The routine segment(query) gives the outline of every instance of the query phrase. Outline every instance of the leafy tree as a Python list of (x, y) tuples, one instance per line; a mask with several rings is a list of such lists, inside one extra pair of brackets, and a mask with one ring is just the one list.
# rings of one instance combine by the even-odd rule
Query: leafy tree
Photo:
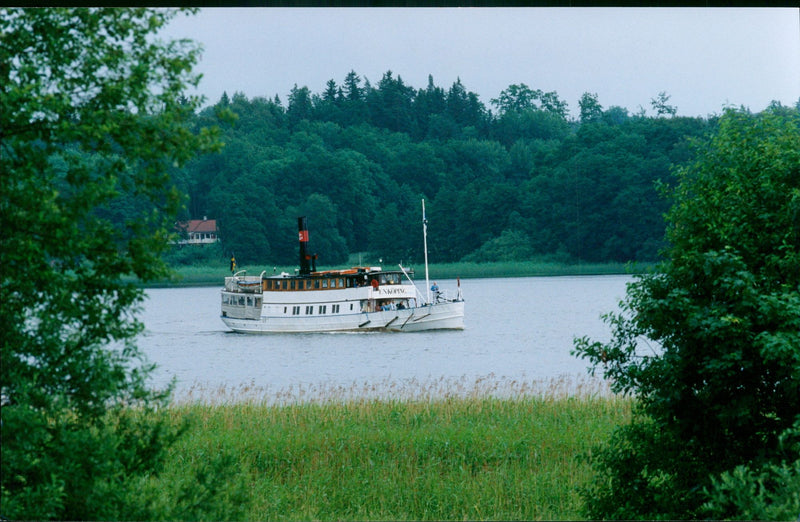
[(603, 112), (596, 93), (592, 94), (585, 92), (582, 96), (579, 102), (580, 114), (580, 119), (581, 123), (585, 123), (599, 119), (602, 115)]
[(673, 117), (677, 112), (677, 108), (667, 103), (671, 96), (668, 95), (663, 91), (658, 94), (657, 98), (651, 98), (651, 105), (656, 112), (658, 116), (668, 115)]
[(494, 98), (490, 100), (491, 104), (495, 106), (501, 114), (512, 112), (522, 112), (535, 107), (534, 101), (541, 98), (542, 94), (541, 90), (533, 90), (524, 84), (512, 84), (501, 92), (498, 98)]
[[(166, 392), (150, 391), (145, 382), (149, 369), (132, 340), (143, 328), (132, 316), (144, 293), (121, 276), (133, 275), (145, 281), (168, 274), (160, 257), (183, 198), (171, 182), (170, 171), (216, 141), (207, 129), (195, 136), (187, 124), (200, 100), (182, 95), (199, 78), (191, 72), (199, 51), (188, 41), (162, 42), (152, 35), (177, 14), (171, 10), (129, 9), (5, 9), (0, 12), (0, 127), (3, 136), (0, 151), (0, 206), (3, 338), (0, 359), (0, 410), (2, 465), (0, 477), (0, 504), (3, 516), (12, 519), (119, 519), (133, 516), (166, 517), (178, 511), (153, 513), (135, 499), (145, 475), (156, 472), (165, 450), (177, 434), (154, 410), (168, 398)], [(111, 217), (132, 200), (123, 220)]]
[(515, 230), (504, 230), (499, 236), (492, 239), (483, 244), (479, 249), (464, 257), (464, 261), (482, 262), (491, 261), (522, 261), (529, 260), (534, 256), (534, 252), (530, 244), (530, 240), (525, 233)]
[(560, 99), (555, 91), (542, 93), (541, 100), (541, 108), (542, 110), (558, 116), (563, 119), (566, 119), (568, 114), (568, 106), (567, 102)]
[[(514, 113), (520, 113), (532, 110), (541, 110), (553, 113), (565, 119), (568, 112), (567, 103), (559, 99), (556, 92), (544, 92), (538, 89), (532, 90), (525, 83), (517, 85), (513, 84), (506, 89), (502, 91), (499, 97), (490, 101), (498, 110), (501, 116), (505, 114)], [(540, 104), (537, 107), (535, 100), (539, 100)]]
[(629, 121), (631, 117), (627, 109), (617, 106), (612, 106), (602, 113), (602, 120), (610, 125), (620, 125)]
[(501, 143), (507, 147), (511, 147), (518, 139), (537, 140), (562, 140), (568, 136), (570, 132), (569, 124), (563, 115), (553, 111), (537, 110), (530, 109), (520, 112), (507, 112), (501, 115), (495, 122), (493, 136)]
[[(698, 159), (677, 172), (679, 183), (672, 193), (673, 205), (668, 215), (666, 259), (655, 273), (643, 276), (630, 285), (620, 313), (606, 316), (613, 329), (613, 339), (607, 343), (591, 342), (586, 338), (576, 340), (576, 353), (602, 368), (614, 391), (635, 395), (637, 408), (633, 421), (616, 432), (609, 444), (591, 457), (598, 476), (583, 494), (591, 518), (693, 518), (709, 515), (703, 506), (715, 477), (736, 477), (738, 467), (780, 466), (786, 455), (781, 448), (781, 434), (793, 428), (800, 413), (800, 180), (800, 114), (782, 115), (769, 111), (756, 115), (730, 110), (720, 119), (718, 132), (698, 149)], [(725, 511), (724, 516), (746, 516)]]

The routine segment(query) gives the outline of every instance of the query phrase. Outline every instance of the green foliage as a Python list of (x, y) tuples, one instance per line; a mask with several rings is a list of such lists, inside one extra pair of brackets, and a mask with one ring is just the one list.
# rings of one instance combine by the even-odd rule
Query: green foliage
[(529, 259), (534, 255), (528, 238), (523, 232), (506, 230), (502, 232), (500, 236), (490, 240), (485, 243), (477, 250), (464, 258), (464, 261), (469, 262), (506, 261), (521, 261)]
[[(577, 338), (575, 351), (612, 379), (614, 391), (634, 394), (640, 407), (631, 425), (622, 428), (593, 461), (600, 478), (584, 492), (590, 518), (699, 518), (712, 477), (723, 477), (715, 492), (715, 505), (721, 505), (720, 495), (748, 476), (736, 468), (779, 465), (781, 457), (779, 435), (796, 423), (800, 409), (800, 195), (800, 116), (795, 112), (767, 111), (757, 115), (729, 110), (721, 119), (718, 132), (706, 143), (698, 144), (698, 160), (677, 171), (678, 184), (672, 192), (673, 204), (669, 212), (667, 259), (654, 274), (643, 276), (629, 286), (622, 313), (606, 316), (613, 329), (613, 339), (605, 344)], [(724, 512), (724, 516), (748, 516), (742, 513)]]
[(240, 483), (248, 486), (238, 511), (220, 516), (226, 520), (400, 520), (575, 519), (579, 505), (576, 487), (590, 478), (588, 466), (576, 458), (628, 418), (630, 402), (620, 398), (575, 397), (560, 399), (547, 396), (506, 399), (472, 397), (431, 400), (358, 400), (350, 402), (327, 401), (271, 406), (241, 400), (221, 406), (195, 404), (170, 408), (177, 422), (187, 416), (193, 419), (191, 430), (172, 449), (164, 471), (152, 484), (171, 489), (216, 454), (227, 455), (238, 472), (235, 477), (219, 485), (229, 489), (228, 498), (237, 498)]
[(705, 516), (712, 519), (771, 520), (794, 520), (800, 512), (800, 420), (793, 427), (782, 434), (779, 444), (785, 458), (778, 463), (771, 463), (757, 468), (741, 465), (712, 479), (712, 486), (707, 493), (709, 499), (703, 506)]
[[(449, 89), (436, 86), (431, 76), (425, 89), (414, 89), (389, 70), (374, 87), (351, 71), (340, 86), (330, 79), (321, 95), (295, 85), (285, 109), (278, 100), (250, 99), (239, 93), (201, 112), (195, 122), (198, 129), (215, 123), (224, 129), (225, 147), (218, 156), (193, 159), (179, 175), (180, 186), (188, 192), (190, 217), (211, 216), (219, 222), (224, 249), (253, 264), (296, 264), (295, 214), (313, 193), (328, 197), (332, 206), (311, 205), (324, 213), (308, 215), (312, 246), (327, 263), (358, 251), (378, 252), (388, 262), (422, 262), (422, 247), (419, 232), (419, 200), (425, 198), (430, 209), (429, 248), (438, 259), (456, 262), (510, 230), (529, 238), (528, 259), (560, 253), (590, 262), (653, 261), (663, 244), (665, 202), (658, 197), (655, 182), (674, 183), (669, 165), (690, 159), (685, 137), (702, 136), (714, 123), (697, 118), (630, 118), (625, 110), (614, 106), (604, 112), (595, 95), (582, 98), (584, 116), (580, 123), (567, 119), (566, 104), (555, 94), (512, 85), (495, 102), (501, 110), (493, 116), (458, 79)], [(219, 119), (223, 108), (237, 114), (235, 122)], [(335, 224), (321, 235), (315, 231), (314, 222)], [(312, 245), (316, 236), (327, 244)], [(326, 251), (331, 240), (336, 250)]]
[(667, 101), (669, 100), (670, 96), (665, 93), (667, 92), (661, 91), (656, 98), (651, 99), (651, 105), (656, 112), (658, 116), (666, 115), (673, 116), (677, 113), (677, 108), (668, 104)]
[(582, 96), (579, 102), (580, 116), (580, 122), (585, 123), (602, 118), (602, 107), (599, 102), (597, 94), (585, 92)]
[(177, 13), (171, 10), (127, 9), (3, 9), (0, 13), (0, 126), (3, 136), (0, 152), (0, 207), (3, 335), (0, 359), (2, 445), (1, 516), (13, 519), (119, 519), (129, 517), (133, 506), (127, 492), (140, 476), (157, 472), (164, 452), (181, 430), (154, 412), (167, 401), (168, 391), (150, 391), (145, 382), (149, 369), (132, 340), (143, 326), (131, 317), (142, 298), (142, 291), (121, 276), (134, 276), (146, 282), (168, 273), (160, 258), (183, 200), (169, 174), (199, 151), (216, 146), (211, 128), (191, 132), (190, 123), (199, 100), (183, 97), (184, 88), (198, 80), (191, 72), (198, 50), (188, 42), (162, 42), (151, 37)]
[(164, 258), (165, 262), (170, 266), (174, 267), (179, 266), (203, 266), (226, 265), (229, 261), (230, 257), (222, 248), (219, 242), (202, 245), (174, 245), (165, 253)]

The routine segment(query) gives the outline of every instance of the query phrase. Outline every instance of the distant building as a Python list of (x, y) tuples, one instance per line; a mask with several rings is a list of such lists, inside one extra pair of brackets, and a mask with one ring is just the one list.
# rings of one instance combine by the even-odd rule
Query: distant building
[(192, 220), (176, 223), (176, 230), (180, 233), (180, 238), (176, 243), (182, 245), (195, 245), (210, 244), (219, 241), (219, 237), (216, 220), (208, 219), (204, 216), (203, 220)]

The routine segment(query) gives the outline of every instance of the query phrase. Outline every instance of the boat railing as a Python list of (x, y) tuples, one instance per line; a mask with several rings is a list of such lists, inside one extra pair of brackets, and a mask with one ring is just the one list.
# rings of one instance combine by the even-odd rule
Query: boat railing
[(265, 271), (258, 276), (246, 276), (246, 270), (241, 270), (230, 276), (225, 278), (225, 290), (231, 292), (236, 292), (255, 293), (260, 291), (262, 286), (261, 281), (265, 272)]
[(450, 291), (446, 290), (441, 290), (432, 292), (432, 303), (437, 303), (459, 301), (463, 300), (463, 298), (459, 287), (458, 291), (454, 296)]

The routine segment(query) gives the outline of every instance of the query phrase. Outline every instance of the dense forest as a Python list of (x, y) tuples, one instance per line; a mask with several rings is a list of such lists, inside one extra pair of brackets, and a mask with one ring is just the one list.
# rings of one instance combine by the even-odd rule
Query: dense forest
[(176, 174), (178, 186), (189, 196), (185, 218), (217, 218), (224, 251), (246, 264), (293, 264), (296, 259), (296, 216), (307, 215), (311, 231), (311, 245), (324, 267), (345, 262), (351, 253), (367, 252), (370, 262), (418, 262), (422, 261), (421, 198), (426, 201), (431, 259), (439, 262), (463, 260), (480, 261), (542, 259), (598, 261), (656, 260), (664, 233), (663, 214), (669, 205), (656, 186), (674, 183), (671, 167), (691, 159), (690, 138), (703, 136), (715, 127), (717, 118), (677, 117), (664, 92), (651, 100), (654, 117), (615, 106), (604, 108), (597, 96), (586, 92), (579, 101), (580, 118), (569, 118), (568, 105), (554, 92), (542, 92), (522, 84), (509, 86), (487, 107), (458, 80), (448, 89), (436, 86), (431, 76), (425, 89), (415, 89), (389, 71), (373, 86), (351, 70), (341, 85), (331, 79), (320, 95), (295, 85), (285, 106), (281, 100), (225, 93), (218, 102), (196, 114), (196, 127), (220, 126), (225, 145), (219, 153), (200, 157)]

